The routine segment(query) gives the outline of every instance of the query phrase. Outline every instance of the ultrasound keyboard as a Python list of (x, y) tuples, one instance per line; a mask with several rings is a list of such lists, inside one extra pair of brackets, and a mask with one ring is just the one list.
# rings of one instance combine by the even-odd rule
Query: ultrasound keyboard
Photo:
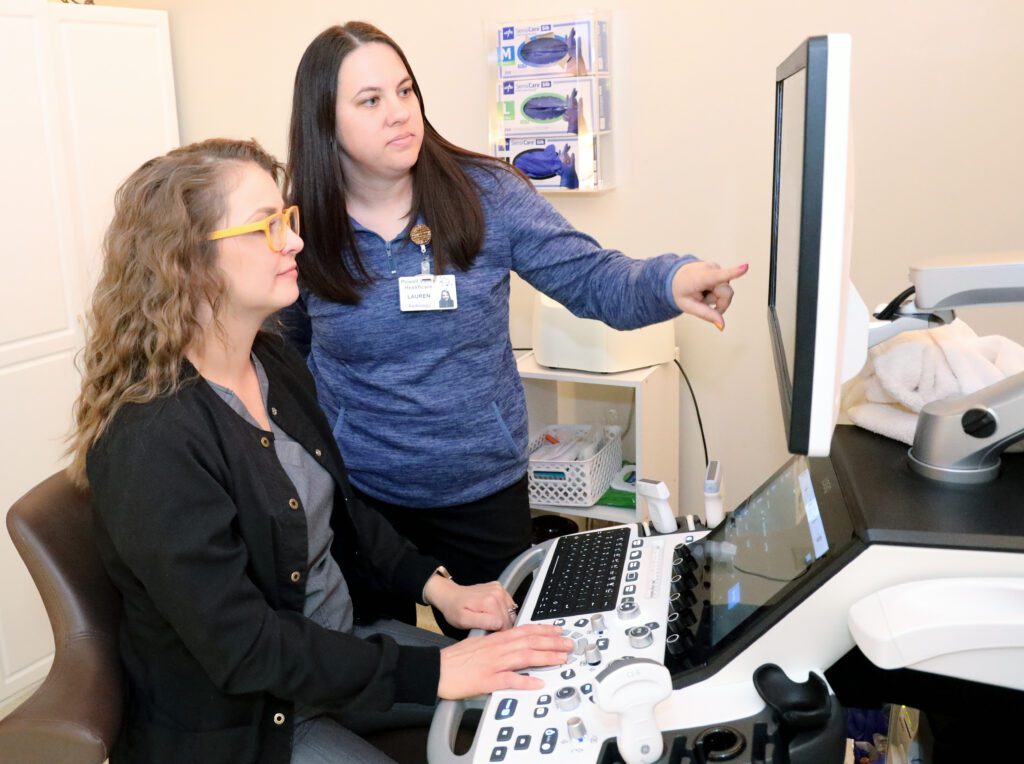
[(562, 618), (614, 609), (630, 536), (630, 528), (617, 528), (608, 531), (564, 536), (557, 541), (542, 588), (531, 617), (532, 621)]

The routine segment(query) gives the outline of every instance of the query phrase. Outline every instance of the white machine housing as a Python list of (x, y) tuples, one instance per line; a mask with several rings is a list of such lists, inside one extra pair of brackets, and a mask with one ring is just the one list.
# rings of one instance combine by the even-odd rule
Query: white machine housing
[(601, 373), (614, 373), (656, 365), (674, 360), (675, 355), (675, 335), (673, 322), (669, 321), (629, 331), (616, 330), (596, 320), (578, 318), (557, 301), (538, 293), (535, 303), (533, 326), (533, 347), (536, 361), (543, 366)]
[[(750, 645), (708, 678), (677, 690), (654, 706), (655, 719), (659, 730), (707, 727), (757, 714), (766, 707), (751, 679), (756, 669), (767, 663), (777, 663), (795, 681), (805, 680), (812, 671), (821, 674), (856, 644), (873, 654), (872, 642), (884, 646), (891, 637), (867, 632), (887, 627), (875, 624), (878, 605), (871, 601), (881, 593), (887, 608), (895, 603), (893, 592), (914, 592), (929, 587), (941, 593), (951, 569), (966, 572), (956, 585), (975, 588), (977, 593), (995, 592), (1001, 607), (1018, 601), (1021, 589), (1007, 586), (1007, 581), (1024, 580), (1024, 554), (908, 547), (872, 545)], [(682, 533), (643, 538), (631, 528), (629, 550), (642, 550), (635, 596), (641, 614), (624, 622), (614, 610), (603, 614), (603, 628), (595, 631), (588, 616), (563, 620), (572, 638), (575, 634), (608, 639), (599, 665), (589, 667), (581, 655), (571, 655), (568, 665), (528, 670), (547, 682), (541, 691), (500, 691), (487, 698), (474, 744), (465, 754), (455, 755), (448, 746), (453, 731), (445, 731), (435, 718), (429, 753), (430, 764), (482, 764), (493, 762), (538, 762), (538, 741), (550, 736), (550, 750), (542, 750), (544, 761), (594, 763), (605, 741), (619, 735), (620, 720), (592, 700), (599, 673), (614, 660), (627, 656), (660, 660), (664, 647), (667, 587), (674, 544), (694, 542), (705, 535)], [(996, 661), (1024, 665), (1024, 635), (1019, 628), (1002, 639)], [(536, 580), (520, 614), (519, 623), (527, 623), (550, 563), (550, 554), (543, 554)], [(1020, 686), (1020, 671), (1012, 671), (999, 678), (986, 668), (984, 677), (950, 668), (942, 673), (967, 678), (978, 678), (1012, 688)], [(624, 633), (630, 625), (659, 622), (651, 631), (653, 641), (645, 648), (630, 647)], [(579, 705), (563, 711), (550, 701), (564, 685), (578, 688)], [(567, 734), (567, 724), (579, 721), (583, 734), (574, 738)], [(498, 709), (515, 699), (516, 711), (503, 718)], [(526, 735), (531, 739), (526, 747), (515, 748)], [(982, 651), (971, 652), (972, 661), (979, 658)], [(1006, 614), (1002, 622), (1020, 618)], [(906, 632), (897, 623), (893, 630)], [(991, 616), (994, 611), (980, 604)], [(571, 668), (574, 675), (561, 674)]]

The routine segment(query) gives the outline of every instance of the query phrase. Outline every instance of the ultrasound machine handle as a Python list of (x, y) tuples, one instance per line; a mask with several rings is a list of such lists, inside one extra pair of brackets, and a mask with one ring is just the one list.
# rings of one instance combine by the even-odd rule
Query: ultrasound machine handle
[[(473, 759), (477, 745), (476, 738), (468, 751), (461, 755), (454, 753), (453, 747), (462, 717), (466, 710), (473, 708), (483, 708), (487, 696), (478, 697), (454, 701), (448, 700), (439, 701), (433, 717), (428, 736), (427, 757), (430, 764), (469, 764)], [(510, 563), (502, 573), (498, 580), (507, 591), (515, 592), (522, 583), (541, 566), (550, 548), (557, 539), (553, 539), (531, 547)], [(486, 633), (483, 629), (473, 629), (468, 636), (480, 636)]]

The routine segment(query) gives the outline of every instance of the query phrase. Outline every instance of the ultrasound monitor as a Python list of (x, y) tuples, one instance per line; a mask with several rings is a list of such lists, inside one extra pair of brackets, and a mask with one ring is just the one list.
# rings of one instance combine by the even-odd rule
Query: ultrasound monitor
[[(760, 631), (751, 624), (776, 618), (782, 603), (792, 600), (795, 591), (836, 563), (854, 541), (853, 524), (841, 492), (822, 488), (838, 484), (828, 459), (807, 458), (828, 455), (846, 370), (859, 370), (866, 352), (866, 310), (849, 280), (849, 233), (851, 205), (848, 193), (850, 60), (850, 37), (845, 35), (809, 38), (777, 68), (771, 263), (769, 283), (769, 322), (789, 449), (793, 456), (729, 515), (693, 553), (700, 558), (705, 595), (695, 651), (709, 657)], [(846, 338), (852, 346), (844, 353)]]
[[(667, 663), (675, 676), (742, 649), (780, 615), (785, 608), (841, 562), (856, 540), (850, 512), (829, 459), (811, 458), (828, 455), (838, 412), (838, 401), (845, 372), (867, 356), (866, 309), (849, 280), (849, 235), (850, 225), (849, 164), (850, 36), (832, 35), (807, 39), (777, 67), (771, 253), (769, 280), (769, 325), (791, 457), (691, 551), (696, 563), (693, 574), (702, 593), (694, 639), (685, 664)], [(844, 338), (861, 353), (844, 353)]]
[[(849, 147), (851, 44), (848, 34), (809, 38), (777, 68), (771, 251), (769, 282), (769, 325), (789, 453), (817, 456), (827, 456), (838, 413), (842, 381), (860, 369), (866, 354), (866, 339), (857, 338), (850, 349), (860, 360), (845, 363), (852, 373), (844, 374), (844, 332), (850, 291), (849, 272), (852, 202)], [(857, 296), (851, 300), (863, 306)]]

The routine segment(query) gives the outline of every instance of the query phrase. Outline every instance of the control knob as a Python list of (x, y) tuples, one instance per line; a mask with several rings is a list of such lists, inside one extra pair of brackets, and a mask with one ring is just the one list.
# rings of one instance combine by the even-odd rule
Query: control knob
[(700, 565), (690, 549), (684, 545), (679, 545), (674, 549), (675, 553), (673, 561), (673, 566), (679, 569), (695, 570)]
[(591, 627), (594, 632), (600, 632), (605, 630), (606, 626), (603, 614), (598, 613), (591, 616)]
[(584, 654), (586, 662), (591, 666), (598, 665), (602, 659), (602, 655), (596, 643), (592, 643), (588, 642)]
[(635, 649), (641, 649), (651, 645), (653, 642), (653, 637), (649, 627), (643, 625), (632, 627), (626, 631), (627, 636), (631, 647)]
[(622, 620), (630, 620), (640, 615), (640, 610), (635, 602), (622, 602), (617, 609), (617, 615)]
[(670, 612), (666, 620), (667, 629), (670, 634), (676, 634), (681, 630), (683, 625), (680, 618), (680, 612)]
[(583, 655), (587, 644), (587, 638), (581, 635), (573, 638), (573, 653), (577, 655)]
[(687, 651), (678, 633), (672, 633), (667, 636), (666, 641), (666, 650), (672, 655), (677, 657), (682, 656)]
[(697, 618), (691, 610), (686, 609), (680, 611), (674, 612), (670, 614), (667, 620), (667, 624), (670, 631), (674, 633), (678, 632), (697, 623)]
[(567, 686), (557, 690), (555, 694), (555, 704), (560, 710), (567, 711), (573, 710), (579, 706), (580, 702), (580, 697), (578, 692), (575, 687)]
[(679, 611), (693, 606), (696, 602), (696, 598), (691, 591), (685, 591), (681, 592), (673, 592), (669, 597), (669, 608), (673, 611)]
[(583, 739), (588, 735), (583, 721), (578, 717), (570, 717), (567, 722), (567, 728), (569, 739)]
[(687, 593), (692, 597), (691, 590), (698, 585), (697, 579), (691, 571), (684, 570), (680, 573), (675, 574), (670, 578), (671, 589), (673, 593), (678, 593), (685, 597)]

